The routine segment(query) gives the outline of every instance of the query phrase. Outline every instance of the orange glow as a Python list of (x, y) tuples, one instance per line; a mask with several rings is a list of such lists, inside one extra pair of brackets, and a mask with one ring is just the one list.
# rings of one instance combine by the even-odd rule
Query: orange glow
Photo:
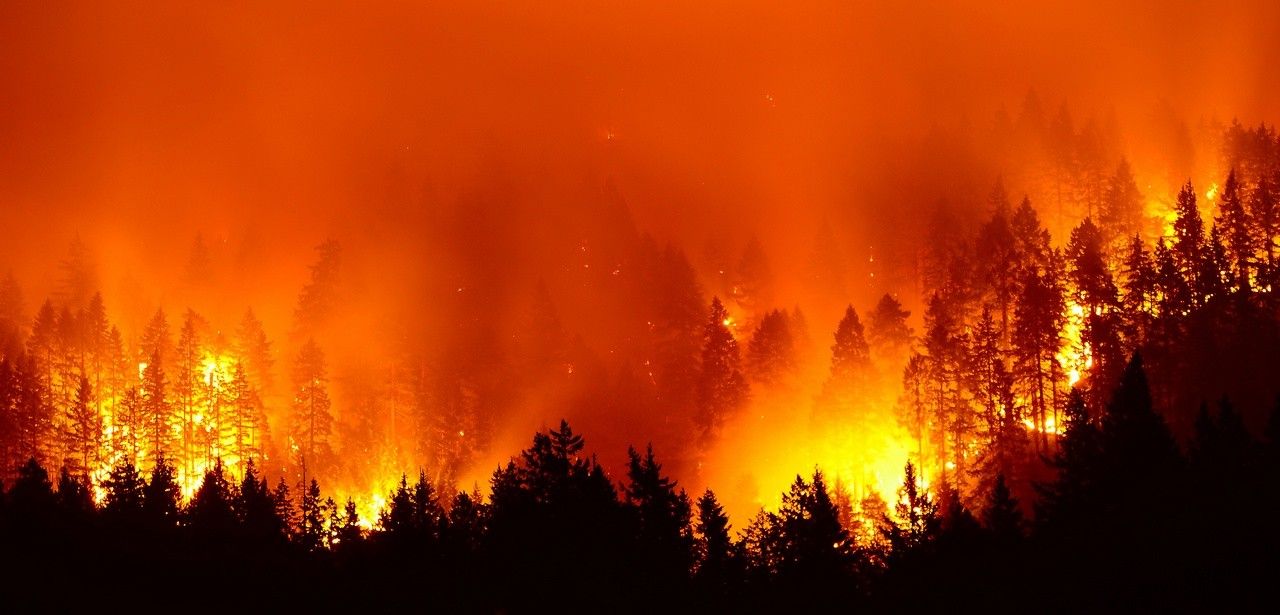
[[(46, 297), (55, 312), (81, 313), (88, 299), (68, 292), (69, 246), (81, 241), (88, 256), (84, 272), (121, 339), (117, 386), (94, 377), (104, 450), (86, 468), (98, 498), (111, 466), (130, 458), (149, 470), (149, 449), (123, 417), (126, 392), (141, 387), (149, 369), (143, 341), (156, 310), (167, 316), (169, 354), (160, 359), (176, 418), (153, 437), (172, 441), (181, 492), (189, 497), (218, 458), (238, 478), (251, 457), (269, 480), (317, 478), (328, 496), (354, 500), (370, 525), (402, 473), (422, 472), (449, 489), (487, 489), (489, 476), (539, 429), (567, 418), (618, 481), (625, 473), (625, 447), (649, 443), (689, 493), (715, 488), (739, 526), (758, 506), (773, 507), (794, 476), (821, 468), (855, 493), (893, 497), (908, 459), (921, 467), (923, 485), (951, 467), (930, 456), (897, 417), (906, 354), (919, 347), (923, 326), (922, 265), (935, 209), (955, 209), (944, 230), (968, 237), (990, 213), (986, 195), (999, 178), (1015, 205), (1026, 194), (1059, 248), (1080, 218), (1100, 215), (1089, 195), (1063, 186), (1092, 172), (1078, 146), (1068, 161), (1047, 153), (1059, 131), (1096, 145), (1099, 169), (1132, 162), (1143, 239), (1173, 235), (1173, 194), (1190, 178), (1207, 219), (1220, 199), (1222, 123), (1276, 121), (1275, 32), (1280, 3), (1157, 11), (1112, 3), (948, 3), (926, 7), (836, 1), (693, 3), (356, 3), (317, 10), (308, 2), (270, 2), (255, 6), (163, 4), (142, 10), (102, 1), (55, 9), (38, 2), (0, 4), (0, 191), (0, 277), (11, 271), (23, 291), (17, 329), (25, 340)], [(789, 375), (777, 382), (750, 381), (750, 399), (704, 444), (696, 430), (700, 339), (713, 295), (728, 305), (724, 320), (749, 366), (752, 337), (771, 309), (798, 315)], [(856, 399), (827, 424), (813, 419), (831, 361), (831, 334), (848, 303), (864, 314), (885, 293), (901, 298), (917, 338), (901, 355), (876, 349)], [(1087, 308), (1068, 303), (1060, 350), (1047, 357), (1067, 388), (1089, 385), (1096, 351), (1082, 340)], [(301, 383), (324, 389), (329, 401), (331, 459), (302, 459), (315, 443), (299, 418)], [(248, 369), (264, 424), (243, 429), (229, 419), (237, 368)], [(187, 308), (200, 316), (199, 340), (181, 383), (176, 345)], [(263, 365), (252, 365), (238, 328), (251, 308), (268, 344)], [(308, 339), (324, 353), (325, 375), (294, 376)], [(326, 239), (340, 245), (340, 266), (316, 283)], [(67, 407), (73, 368), (51, 377)], [(1027, 431), (1058, 435), (1050, 415)], [(754, 238), (767, 258), (745, 258)]]

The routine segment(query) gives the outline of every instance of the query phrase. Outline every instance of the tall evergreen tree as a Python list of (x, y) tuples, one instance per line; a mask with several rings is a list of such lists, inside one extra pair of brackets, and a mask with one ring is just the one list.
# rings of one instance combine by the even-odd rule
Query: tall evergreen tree
[(65, 461), (73, 472), (80, 474), (87, 474), (99, 458), (103, 428), (101, 416), (93, 406), (93, 395), (91, 385), (87, 376), (80, 375), (75, 402), (67, 410), (64, 419), (62, 436), (67, 443), (65, 447), (70, 454)]
[(1188, 281), (1191, 292), (1191, 300), (1193, 304), (1198, 304), (1202, 301), (1201, 284), (1199, 280), (1201, 260), (1206, 240), (1204, 224), (1196, 202), (1196, 195), (1189, 180), (1180, 190), (1175, 205), (1176, 217), (1173, 226), (1174, 231), (1172, 252), (1179, 271), (1184, 279)]
[(890, 541), (895, 556), (901, 556), (924, 547), (936, 539), (941, 529), (941, 519), (937, 505), (927, 491), (920, 485), (915, 466), (909, 462), (904, 467), (904, 480), (895, 505), (895, 519), (888, 519), (888, 527), (885, 537)]
[(1234, 168), (1229, 173), (1218, 201), (1218, 215), (1216, 219), (1216, 227), (1222, 232), (1235, 287), (1245, 293), (1251, 288), (1253, 276), (1253, 263), (1258, 251), (1252, 229), (1253, 225), (1245, 206), (1241, 187)]
[(150, 478), (143, 492), (143, 507), (149, 526), (159, 529), (171, 529), (178, 524), (181, 494), (175, 469), (162, 452), (155, 459)]
[(906, 323), (910, 314), (895, 297), (886, 293), (881, 298), (870, 315), (866, 333), (867, 342), (875, 355), (890, 360), (889, 364), (893, 364), (892, 358), (903, 357), (910, 348), (914, 332)]
[(748, 373), (755, 382), (767, 386), (775, 386), (783, 382), (795, 371), (795, 350), (790, 328), (788, 315), (780, 310), (772, 310), (763, 317), (753, 333), (748, 345), (747, 360)]
[(748, 386), (742, 373), (738, 344), (729, 326), (731, 322), (727, 311), (716, 297), (712, 302), (708, 321), (705, 327), (700, 376), (698, 383), (698, 406), (695, 418), (704, 447), (714, 438), (726, 419), (744, 405), (748, 396)]
[(738, 559), (734, 544), (730, 535), (730, 523), (727, 515), (712, 491), (707, 489), (697, 502), (697, 517), (695, 527), (697, 542), (697, 561), (695, 569), (695, 578), (703, 591), (715, 597), (724, 597), (733, 588), (738, 577)]
[(637, 539), (645, 571), (662, 587), (670, 588), (684, 580), (693, 562), (693, 538), (690, 524), (691, 510), (689, 499), (683, 490), (677, 490), (676, 482), (663, 475), (661, 466), (654, 457), (652, 446), (648, 446), (643, 457), (633, 448), (628, 449), (628, 482), (624, 492), (627, 503), (638, 524)]
[(141, 433), (146, 444), (147, 451), (157, 465), (160, 458), (168, 456), (172, 449), (173, 430), (176, 425), (171, 406), (167, 397), (167, 382), (160, 354), (154, 351), (143, 369), (141, 390), (143, 418)]
[(326, 467), (332, 461), (332, 450), (330, 444), (333, 424), (327, 387), (328, 380), (324, 354), (313, 340), (308, 340), (299, 353), (295, 363), (293, 375), (294, 391), (290, 427), (290, 437), (304, 471), (315, 473)]

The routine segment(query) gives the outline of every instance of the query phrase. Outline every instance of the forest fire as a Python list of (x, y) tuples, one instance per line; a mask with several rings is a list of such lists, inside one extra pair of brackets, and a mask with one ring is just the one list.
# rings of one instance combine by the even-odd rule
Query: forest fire
[(1152, 6), (1135, 3), (899, 6), (808, 0), (684, 6), (444, 3), (231, 7), (0, 4), (0, 447), (0, 561), (20, 573), (0, 580), (0, 598), (34, 611), (74, 609), (45, 601), (68, 591), (32, 591), (53, 580), (114, 592), (148, 578), (155, 605), (201, 578), (280, 585), (285, 606), (404, 608), (404, 587), (422, 587), (421, 610), (502, 612), (536, 610), (785, 611), (1043, 608), (1042, 579), (1056, 579), (1063, 611), (1162, 610), (1226, 605), (1220, 595), (1263, 586), (1280, 564), (1280, 532), (1235, 518), (1280, 513), (1280, 157), (1279, 4)]

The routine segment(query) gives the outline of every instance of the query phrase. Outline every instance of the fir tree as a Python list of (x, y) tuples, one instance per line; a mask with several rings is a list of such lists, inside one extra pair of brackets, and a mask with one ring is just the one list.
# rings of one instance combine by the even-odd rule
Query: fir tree
[(1234, 167), (1229, 173), (1218, 203), (1219, 212), (1216, 221), (1216, 227), (1222, 230), (1235, 287), (1243, 292), (1247, 292), (1252, 286), (1253, 261), (1258, 250), (1254, 240), (1255, 236), (1252, 231), (1252, 222), (1245, 207), (1241, 188)]
[(732, 588), (736, 578), (737, 557), (731, 536), (729, 519), (712, 491), (707, 489), (697, 502), (697, 520), (694, 528), (697, 538), (697, 563), (695, 569), (695, 578), (703, 589), (714, 596), (723, 596)]
[(913, 332), (907, 325), (907, 319), (910, 315), (909, 311), (905, 310), (900, 302), (890, 294), (884, 294), (871, 314), (866, 332), (867, 343), (876, 354), (887, 359), (901, 355), (909, 349), (912, 341)]
[(144, 506), (146, 483), (132, 462), (127, 460), (112, 469), (102, 486), (105, 492), (103, 510), (108, 517), (125, 522), (132, 522), (138, 519), (143, 512)]
[(753, 333), (748, 345), (747, 360), (748, 372), (754, 381), (766, 386), (775, 386), (783, 382), (795, 369), (795, 350), (789, 324), (789, 318), (783, 311), (773, 310), (766, 314)]
[(745, 404), (748, 394), (748, 386), (741, 371), (738, 345), (729, 326), (730, 320), (727, 312), (717, 297), (712, 301), (709, 319), (705, 328), (701, 367), (698, 385), (698, 405), (696, 423), (704, 446), (711, 441), (729, 415), (733, 414)]
[(314, 478), (308, 484), (303, 486), (299, 514), (298, 528), (295, 538), (302, 548), (310, 552), (317, 552), (326, 545), (325, 516), (325, 511), (318, 483)]
[(324, 354), (312, 339), (308, 341), (301, 350), (296, 360), (293, 374), (294, 386), (294, 397), (292, 407), (290, 437), (297, 451), (304, 471), (318, 472), (327, 466), (333, 457), (329, 441), (332, 433), (333, 424), (327, 387), (328, 380)]
[(72, 471), (78, 473), (87, 473), (99, 457), (103, 426), (101, 417), (93, 406), (93, 395), (88, 377), (81, 373), (79, 380), (75, 402), (67, 409), (63, 424), (63, 437), (67, 443), (66, 448), (71, 455), (65, 460), (71, 464)]
[(162, 453), (155, 458), (152, 472), (143, 494), (144, 512), (150, 526), (159, 529), (171, 529), (178, 524), (181, 489), (177, 482), (176, 470)]

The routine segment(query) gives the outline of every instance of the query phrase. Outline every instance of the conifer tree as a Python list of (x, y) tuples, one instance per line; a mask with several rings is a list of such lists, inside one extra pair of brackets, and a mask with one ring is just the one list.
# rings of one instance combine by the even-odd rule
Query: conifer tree
[(287, 539), (292, 539), (298, 526), (298, 514), (293, 502), (288, 486), (283, 476), (279, 480), (276, 487), (272, 493), (272, 499), (274, 510), (274, 516), (279, 525), (280, 534)]
[(865, 378), (866, 372), (870, 367), (870, 352), (863, 327), (855, 309), (848, 305), (835, 333), (835, 342), (832, 348), (832, 358), (830, 375), (832, 379), (842, 381), (855, 381)]
[(1113, 243), (1117, 240), (1137, 235), (1141, 232), (1143, 225), (1142, 197), (1137, 185), (1129, 162), (1122, 158), (1113, 174), (1109, 179), (1099, 221), (1104, 239), (1108, 243)]
[(141, 391), (143, 419), (141, 433), (145, 442), (147, 453), (157, 465), (159, 459), (170, 454), (175, 422), (171, 406), (167, 397), (167, 381), (162, 363), (161, 356), (154, 352), (143, 370)]
[(1280, 285), (1277, 276), (1277, 250), (1280, 246), (1280, 188), (1280, 168), (1273, 174), (1262, 174), (1257, 180), (1245, 204), (1247, 217), (1251, 223), (1251, 244), (1261, 251), (1259, 264), (1260, 276), (1260, 287), (1266, 287), (1263, 282), (1271, 284), (1272, 290)]
[(1258, 251), (1252, 229), (1252, 222), (1245, 207), (1241, 187), (1234, 167), (1229, 173), (1218, 201), (1218, 215), (1216, 219), (1216, 226), (1222, 233), (1235, 287), (1245, 293), (1251, 288), (1253, 275), (1253, 263)]
[(327, 387), (328, 379), (324, 354), (313, 340), (308, 340), (299, 353), (295, 363), (293, 375), (294, 391), (290, 427), (290, 438), (298, 453), (300, 464), (305, 472), (320, 472), (331, 462), (332, 454), (330, 443), (333, 424)]
[(66, 459), (74, 473), (87, 474), (99, 457), (103, 427), (101, 416), (93, 406), (93, 395), (88, 377), (81, 373), (75, 401), (67, 410), (63, 423), (63, 437), (67, 443), (65, 447), (71, 455)]
[(146, 484), (138, 470), (131, 461), (127, 460), (112, 469), (107, 478), (103, 481), (104, 495), (104, 512), (108, 517), (127, 523), (135, 522), (143, 512), (144, 506)]
[[(909, 350), (912, 342), (913, 332), (906, 322), (911, 313), (904, 309), (901, 303), (891, 295), (886, 293), (878, 302), (870, 317), (866, 332), (866, 339), (875, 356), (891, 359), (902, 355)], [(894, 364), (891, 360), (888, 364)]]
[(1198, 305), (1202, 300), (1200, 273), (1201, 260), (1206, 241), (1204, 224), (1196, 202), (1196, 195), (1189, 180), (1180, 190), (1175, 205), (1176, 217), (1173, 226), (1174, 233), (1172, 251), (1178, 270), (1187, 282), (1191, 293), (1190, 299), (1192, 304)]
[(637, 541), (646, 564), (651, 567), (649, 573), (666, 580), (667, 585), (680, 580), (689, 570), (693, 561), (693, 539), (690, 525), (691, 509), (689, 499), (683, 490), (677, 490), (677, 483), (661, 473), (662, 466), (656, 461), (651, 444), (643, 457), (633, 448), (628, 449), (628, 484), (623, 492), (638, 524)]
[(230, 483), (225, 475), (221, 460), (216, 460), (213, 466), (205, 472), (201, 483), (194, 493), (186, 510), (187, 521), (197, 533), (208, 538), (224, 538), (229, 536), (236, 523), (236, 516), (232, 506), (236, 498)]
[(738, 344), (729, 327), (729, 316), (719, 299), (715, 298), (711, 304), (710, 315), (705, 328), (701, 367), (698, 385), (698, 404), (696, 421), (704, 447), (716, 435), (726, 419), (743, 406), (748, 396), (748, 386), (742, 373)]
[(895, 505), (896, 519), (888, 519), (888, 528), (886, 536), (892, 546), (894, 555), (904, 555), (927, 545), (936, 539), (941, 529), (941, 519), (937, 505), (927, 492), (919, 484), (914, 464), (908, 462), (904, 469), (904, 480)]
[(315, 479), (311, 479), (309, 484), (302, 486), (302, 496), (299, 509), (299, 517), (298, 529), (295, 537), (299, 544), (307, 551), (314, 552), (323, 548), (326, 543), (325, 518), (325, 511), (318, 483)]
[(766, 386), (775, 386), (783, 382), (795, 369), (795, 350), (789, 323), (789, 317), (781, 310), (771, 310), (761, 319), (748, 344), (747, 361), (748, 373), (754, 381)]
[(151, 527), (159, 529), (172, 529), (178, 524), (181, 493), (175, 469), (162, 452), (156, 456), (150, 478), (143, 492), (144, 512)]
[(736, 578), (736, 567), (737, 558), (734, 545), (730, 535), (730, 523), (728, 517), (712, 491), (707, 489), (697, 502), (697, 517), (695, 528), (697, 539), (697, 562), (695, 570), (695, 578), (705, 590), (716, 596), (722, 596), (732, 588)]
[(1024, 522), (1017, 499), (1013, 497), (1002, 473), (997, 478), (988, 501), (983, 520), (985, 527), (1001, 542), (1015, 542), (1023, 536), (1023, 529)]

